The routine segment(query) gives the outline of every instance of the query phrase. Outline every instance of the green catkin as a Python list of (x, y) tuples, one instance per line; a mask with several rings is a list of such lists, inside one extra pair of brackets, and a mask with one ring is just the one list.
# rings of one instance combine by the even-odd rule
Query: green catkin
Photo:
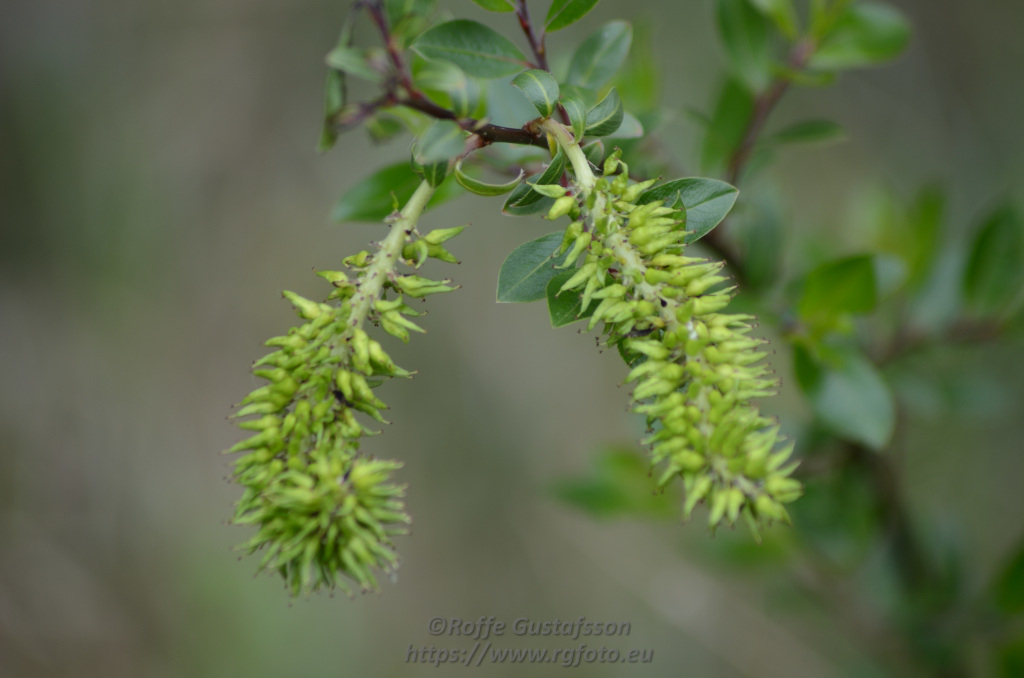
[(374, 253), (365, 251), (344, 260), (350, 271), (322, 271), (317, 274), (335, 286), (326, 303), (318, 303), (291, 292), (284, 293), (304, 323), (265, 343), (277, 349), (255, 362), (254, 375), (269, 382), (248, 394), (235, 414), (240, 429), (255, 433), (227, 451), (245, 453), (235, 461), (233, 479), (244, 488), (232, 522), (257, 527), (256, 534), (240, 547), (249, 553), (264, 552), (258, 569), (276, 569), (293, 595), (323, 587), (351, 592), (353, 584), (363, 591), (378, 589), (375, 569), (391, 575), (399, 564), (390, 537), (405, 533), (410, 519), (403, 504), (404, 487), (390, 482), (391, 474), (402, 466), (399, 462), (369, 458), (360, 452), (360, 438), (374, 433), (356, 413), (382, 423), (385, 406), (372, 389), (387, 378), (409, 376), (363, 328), (368, 322), (407, 342), (410, 331), (424, 331), (407, 318), (418, 314), (402, 300), (453, 290), (447, 280), (437, 281), (397, 271), (401, 262), (417, 269), (427, 257), (455, 261), (441, 245), (463, 228), (441, 229), (421, 236), (414, 228), (434, 189), (424, 181), (402, 211), (387, 218), (392, 230)]
[[(787, 463), (794, 447), (781, 438), (777, 422), (761, 415), (752, 400), (775, 394), (778, 382), (769, 368), (760, 362), (766, 353), (758, 350), (765, 342), (750, 337), (752, 316), (723, 312), (732, 297), (720, 263), (684, 256), (685, 225), (681, 212), (658, 201), (639, 203), (652, 182), (628, 183), (628, 169), (615, 152), (606, 159), (601, 177), (595, 175), (585, 155), (566, 128), (549, 118), (538, 125), (560, 145), (571, 162), (575, 176), (570, 189), (584, 207), (567, 231), (562, 250), (582, 259), (576, 273), (560, 289), (581, 291), (583, 310), (597, 300), (588, 330), (603, 322), (608, 345), (618, 345), (633, 368), (626, 381), (635, 382), (631, 409), (646, 416), (651, 433), (643, 442), (650, 447), (653, 465), (660, 466), (657, 483), (662, 487), (680, 477), (686, 492), (682, 515), (687, 519), (698, 502), (708, 504), (710, 527), (735, 524), (742, 515), (755, 533), (771, 523), (790, 521), (784, 505), (801, 495), (801, 483), (790, 477), (797, 463)], [(551, 216), (561, 216), (563, 210), (553, 210)]]

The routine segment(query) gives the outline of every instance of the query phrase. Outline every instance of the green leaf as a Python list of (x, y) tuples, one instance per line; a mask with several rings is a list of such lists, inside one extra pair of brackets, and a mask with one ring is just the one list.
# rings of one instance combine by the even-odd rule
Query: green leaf
[(622, 123), (624, 116), (624, 110), (616, 88), (612, 88), (603, 99), (587, 112), (587, 122), (585, 135), (599, 137), (611, 134), (618, 130)]
[(426, 58), (447, 60), (456, 64), (469, 75), (487, 79), (500, 78), (517, 72), (527, 65), (524, 55), (511, 41), (487, 26), (471, 20), (458, 19), (435, 26), (419, 36), (411, 47)]
[(503, 208), (504, 213), (519, 216), (528, 215), (547, 210), (553, 202), (553, 199), (545, 197), (533, 190), (530, 184), (554, 184), (558, 182), (565, 170), (566, 158), (560, 148), (547, 167), (541, 174), (530, 177), (512, 191)]
[(514, 7), (509, 0), (473, 0), (474, 3), (488, 11), (501, 13), (514, 11)]
[(487, 90), (487, 107), (484, 114), (492, 124), (518, 128), (537, 117), (536, 110), (523, 96), (521, 91), (512, 85), (511, 78), (506, 79), (492, 80), (485, 83)]
[(702, 178), (684, 178), (667, 182), (646, 191), (638, 198), (638, 205), (660, 200), (671, 207), (679, 203), (685, 210), (687, 232), (685, 243), (691, 243), (700, 239), (721, 222), (735, 204), (739, 191), (728, 183), (712, 179)]
[(587, 124), (587, 111), (581, 99), (573, 96), (563, 96), (559, 102), (564, 109), (569, 118), (573, 133), (574, 138), (578, 143), (584, 136)]
[(607, 24), (598, 31), (587, 38), (574, 53), (569, 67), (568, 83), (585, 89), (597, 90), (607, 83), (615, 74), (624, 61), (628, 53), (632, 38), (632, 30), (629, 23), (622, 21), (614, 21)]
[(1020, 217), (1013, 209), (1003, 207), (987, 218), (974, 238), (963, 279), (963, 289), (966, 301), (975, 309), (981, 312), (996, 312), (1014, 300), (1024, 283), (1024, 242), (1022, 238), (1022, 225)]
[(551, 74), (546, 71), (538, 69), (531, 69), (521, 73), (512, 79), (512, 84), (523, 92), (525, 96), (534, 106), (543, 118), (551, 117), (559, 98), (559, 87), (557, 82)]
[(634, 24), (634, 34), (630, 52), (624, 67), (620, 69), (614, 81), (626, 108), (644, 113), (654, 111), (659, 106), (661, 76), (653, 48), (652, 31), (648, 20)]
[(459, 116), (471, 116), (479, 103), (481, 91), (477, 81), (468, 77), (459, 67), (449, 61), (439, 60), (430, 60), (417, 56), (413, 63), (413, 79), (415, 84), (444, 107), (449, 108)]
[(773, 21), (778, 29), (790, 40), (796, 40), (799, 36), (799, 27), (793, 0), (750, 0), (751, 4)]
[(808, 399), (814, 413), (824, 426), (843, 438), (861, 443), (875, 450), (882, 450), (891, 439), (895, 426), (895, 404), (888, 386), (874, 365), (859, 353), (850, 350), (834, 353), (829, 361), (817, 361), (804, 347), (797, 345), (794, 349), (794, 367), (798, 383)]
[(911, 209), (909, 217), (909, 226), (908, 251), (905, 256), (909, 265), (909, 283), (915, 287), (922, 282), (932, 265), (937, 253), (940, 235), (946, 207), (944, 193), (935, 185), (922, 188)]
[(609, 138), (620, 139), (635, 139), (643, 137), (645, 132), (642, 124), (637, 117), (628, 112), (624, 112), (620, 125), (615, 132), (607, 135)]
[(546, 288), (549, 281), (560, 272), (555, 266), (564, 263), (564, 255), (556, 255), (562, 244), (564, 233), (559, 231), (547, 235), (519, 246), (507, 256), (501, 267), (498, 278), (497, 301), (521, 303), (537, 301), (546, 297)]
[[(323, 124), (317, 148), (318, 152), (325, 152), (334, 146), (337, 136), (333, 124), (333, 120), (345, 106), (345, 73), (332, 69), (328, 71), (325, 85), (323, 115)], [(349, 44), (351, 36), (351, 23), (347, 20), (341, 29), (337, 43), (337, 47), (343, 47)]]
[[(401, 205), (409, 199), (420, 183), (421, 178), (413, 169), (408, 162), (401, 162), (381, 169), (350, 189), (336, 204), (332, 212), (332, 219), (337, 222), (352, 221), (375, 222), (383, 219), (393, 212), (395, 200)], [(453, 182), (446, 182), (436, 191), (430, 203), (433, 207), (461, 193), (461, 188)]]
[(457, 123), (451, 120), (437, 120), (423, 134), (416, 145), (414, 156), (416, 164), (426, 165), (445, 162), (463, 152), (465, 141), (465, 133)]
[(768, 25), (764, 15), (754, 8), (748, 0), (717, 0), (717, 13), (718, 25), (726, 50), (736, 74), (755, 92), (761, 92), (771, 80), (771, 61)]
[(903, 15), (891, 5), (873, 2), (860, 2), (849, 7), (823, 39), (820, 47), (808, 63), (811, 68), (824, 70), (854, 68), (882, 63), (899, 55), (910, 41), (910, 27)]
[(418, 58), (413, 62), (413, 79), (416, 86), (424, 90), (432, 90), (446, 93), (466, 88), (467, 77), (460, 67), (449, 61)]
[(754, 99), (749, 89), (734, 78), (730, 78), (724, 84), (720, 92), (708, 126), (701, 152), (701, 165), (705, 172), (715, 173), (726, 165), (729, 158), (741, 142), (753, 113)]
[(767, 137), (762, 143), (767, 146), (774, 145), (796, 143), (824, 143), (846, 139), (845, 130), (837, 123), (827, 120), (808, 120), (791, 125)]
[(595, 140), (588, 143), (582, 147), (583, 152), (587, 159), (593, 166), (598, 167), (602, 166), (605, 154), (604, 146), (601, 140)]
[(476, 179), (464, 173), (461, 168), (462, 161), (459, 159), (454, 168), (454, 172), (456, 180), (463, 188), (475, 194), (485, 196), (495, 196), (504, 194), (514, 189), (520, 183), (525, 173), (521, 169), (518, 176), (513, 180), (505, 184), (489, 184)]
[(435, 189), (441, 186), (448, 174), (448, 162), (441, 162), (417, 167), (418, 173)]
[(553, 328), (558, 328), (570, 324), (579, 320), (591, 317), (598, 304), (597, 300), (592, 300), (585, 312), (582, 308), (582, 293), (577, 289), (559, 292), (562, 286), (578, 271), (574, 267), (556, 274), (548, 283), (545, 291), (548, 305), (549, 317)]
[(802, 293), (798, 306), (798, 311), (801, 317), (810, 321), (830, 320), (847, 313), (859, 314), (868, 313), (874, 309), (877, 303), (877, 290), (874, 258), (870, 255), (857, 255), (828, 262), (813, 270), (804, 280)]
[(385, 0), (384, 4), (386, 11), (389, 25), (393, 27), (397, 25), (401, 20), (410, 14), (420, 16), (427, 16), (433, 11), (435, 4), (434, 0)]
[(995, 606), (1006, 615), (1016, 615), (1024, 613), (1024, 542), (1021, 542), (1003, 567), (992, 585), (991, 593)]
[(337, 136), (332, 124), (333, 118), (344, 108), (345, 74), (331, 69), (327, 74), (325, 86), (323, 113), (324, 120), (319, 141), (317, 147), (318, 152), (325, 152), (334, 146)]
[(366, 50), (338, 45), (325, 56), (325, 63), (332, 68), (374, 82), (381, 82), (383, 75), (374, 69), (369, 65), (369, 56)]
[(654, 484), (650, 476), (650, 464), (647, 458), (634, 450), (622, 449), (610, 449), (595, 458), (595, 468), (589, 477), (566, 479), (559, 482), (554, 486), (555, 495), (562, 501), (598, 518), (633, 515), (671, 519), (677, 517), (678, 499), (670, 493), (653, 492)]
[(549, 32), (557, 31), (574, 23), (583, 17), (597, 4), (598, 0), (553, 0), (545, 20), (545, 30)]

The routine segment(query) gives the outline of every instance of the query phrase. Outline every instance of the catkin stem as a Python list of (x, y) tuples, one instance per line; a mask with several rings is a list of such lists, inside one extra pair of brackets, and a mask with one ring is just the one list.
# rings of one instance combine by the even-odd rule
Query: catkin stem
[(354, 303), (349, 322), (349, 333), (361, 327), (376, 301), (380, 298), (384, 283), (393, 273), (396, 264), (401, 256), (403, 247), (427, 205), (435, 190), (425, 179), (420, 184), (412, 196), (393, 221), (390, 232), (383, 242), (363, 276)]

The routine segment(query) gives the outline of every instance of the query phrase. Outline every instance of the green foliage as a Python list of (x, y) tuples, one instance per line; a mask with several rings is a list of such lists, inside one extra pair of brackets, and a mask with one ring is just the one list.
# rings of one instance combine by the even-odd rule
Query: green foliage
[(1020, 216), (1010, 208), (1002, 208), (987, 218), (978, 231), (971, 246), (963, 281), (964, 295), (969, 304), (980, 312), (994, 312), (1004, 308), (1019, 295), (1024, 285), (1024, 235)]
[(586, 90), (598, 90), (609, 82), (626, 59), (632, 40), (632, 29), (629, 23), (621, 21), (614, 21), (607, 24), (598, 31), (587, 38), (577, 49), (573, 55), (570, 64), (567, 83)]
[(676, 506), (667, 493), (650, 491), (650, 474), (648, 462), (634, 450), (624, 449), (609, 449), (595, 456), (593, 473), (586, 478), (564, 479), (554, 485), (554, 493), (560, 499), (598, 518), (608, 518), (626, 516), (669, 518), (676, 514)]
[(557, 82), (551, 74), (546, 71), (536, 69), (532, 69), (521, 73), (512, 79), (512, 84), (522, 91), (524, 95), (534, 106), (542, 117), (550, 117), (554, 111), (559, 99), (559, 87)]
[(752, 90), (756, 92), (763, 90), (769, 83), (771, 76), (771, 59), (769, 26), (765, 17), (749, 0), (717, 0), (716, 8), (719, 29), (733, 68), (739, 78)]
[[(380, 221), (392, 213), (412, 196), (420, 181), (420, 177), (413, 169), (409, 162), (400, 162), (377, 171), (350, 189), (335, 205), (331, 215), (333, 221)], [(454, 197), (460, 193), (457, 185), (449, 181), (443, 188), (435, 193), (429, 205), (435, 205)]]
[(477, 77), (491, 79), (510, 75), (523, 69), (526, 64), (526, 58), (518, 48), (507, 38), (480, 23), (468, 20), (459, 19), (437, 25), (419, 36), (413, 45), (414, 49), (427, 58), (451, 61), (468, 74)]
[(895, 403), (886, 382), (872, 363), (856, 351), (848, 349), (821, 349), (821, 355), (816, 357), (798, 345), (794, 353), (795, 370), (798, 382), (821, 424), (845, 439), (861, 443), (875, 450), (882, 450), (891, 440), (895, 425)]
[(598, 0), (552, 0), (545, 22), (545, 30), (552, 32), (557, 31), (570, 25), (581, 19), (597, 4)]
[(563, 232), (555, 232), (520, 245), (508, 255), (502, 265), (498, 277), (497, 302), (531, 302), (545, 298), (548, 282), (559, 272), (557, 267), (565, 263), (565, 257), (559, 257), (558, 252), (563, 240)]
[(841, 140), (845, 138), (845, 131), (839, 124), (829, 120), (807, 120), (787, 127), (767, 137), (761, 144), (766, 145), (772, 145), (796, 143), (823, 143)]
[(736, 188), (724, 182), (712, 179), (700, 178), (684, 178), (667, 182), (644, 191), (636, 202), (641, 205), (659, 201), (680, 211), (686, 229), (685, 242), (689, 244), (702, 238), (723, 220), (735, 204), (739, 192)]
[(803, 290), (798, 305), (798, 310), (803, 320), (813, 325), (830, 325), (846, 314), (863, 314), (872, 311), (876, 307), (878, 296), (874, 260), (870, 255), (859, 255), (825, 263), (808, 274), (803, 282)]
[(617, 90), (613, 87), (605, 97), (587, 112), (585, 134), (594, 137), (607, 136), (617, 131), (623, 122), (624, 116), (624, 109)]
[(887, 62), (900, 54), (909, 42), (910, 30), (908, 23), (899, 11), (890, 5), (873, 2), (859, 2), (852, 4), (828, 30), (823, 39), (820, 47), (810, 61), (812, 67), (818, 69), (844, 69), (867, 66)]

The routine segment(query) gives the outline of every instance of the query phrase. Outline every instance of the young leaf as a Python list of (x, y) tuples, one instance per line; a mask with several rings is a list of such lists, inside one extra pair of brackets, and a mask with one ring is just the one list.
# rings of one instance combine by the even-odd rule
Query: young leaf
[(988, 218), (976, 235), (972, 245), (963, 280), (963, 289), (967, 302), (976, 309), (983, 312), (995, 312), (1013, 300), (1020, 291), (1024, 282), (1024, 243), (1020, 216), (1010, 208), (1002, 208)]
[(624, 116), (623, 106), (616, 89), (612, 88), (604, 98), (588, 111), (586, 116), (587, 124), (585, 134), (591, 136), (606, 136), (618, 130), (622, 123)]
[(525, 173), (521, 169), (518, 176), (513, 180), (505, 184), (489, 184), (476, 179), (464, 173), (461, 168), (461, 159), (455, 164), (454, 173), (456, 180), (462, 187), (475, 194), (485, 196), (495, 196), (504, 194), (514, 189), (520, 183)]
[(598, 31), (590, 36), (581, 44), (572, 57), (567, 83), (586, 89), (597, 90), (607, 83), (621, 66), (628, 53), (632, 38), (632, 30), (629, 23), (622, 21), (614, 21), (607, 24)]
[(529, 178), (514, 189), (507, 200), (503, 208), (504, 213), (518, 216), (534, 214), (542, 210), (546, 211), (552, 203), (552, 199), (543, 196), (532, 188), (530, 184), (553, 184), (558, 182), (564, 171), (566, 163), (566, 157), (560, 148), (549, 165), (541, 174)]
[(706, 172), (715, 172), (725, 165), (729, 157), (741, 142), (753, 113), (754, 99), (749, 89), (734, 78), (729, 78), (722, 87), (712, 114), (704, 140), (701, 153), (701, 165)]
[[(325, 152), (334, 146), (337, 136), (333, 126), (333, 119), (345, 106), (345, 72), (330, 69), (327, 74), (325, 86), (323, 115), (324, 120), (317, 148), (318, 152)], [(345, 47), (350, 43), (352, 25), (350, 21), (346, 21), (341, 29), (336, 47)]]
[(325, 61), (328, 66), (337, 70), (374, 82), (381, 82), (383, 74), (375, 70), (370, 64), (366, 50), (338, 45), (325, 56)]
[(551, 74), (546, 71), (537, 69), (532, 69), (523, 72), (516, 76), (512, 81), (513, 86), (517, 87), (534, 106), (543, 118), (551, 117), (559, 98), (559, 87), (557, 82)]
[(825, 426), (844, 438), (862, 443), (875, 450), (882, 450), (891, 439), (895, 425), (895, 405), (888, 386), (873, 364), (860, 354), (851, 350), (838, 354), (834, 363), (817, 362), (804, 347), (796, 346), (794, 353), (794, 367), (799, 385), (807, 397), (814, 413)]
[(638, 204), (644, 204), (659, 200), (670, 206), (674, 206), (678, 201), (685, 209), (687, 233), (685, 243), (692, 243), (704, 236), (722, 221), (735, 204), (739, 191), (728, 183), (712, 179), (700, 178), (686, 178), (670, 181), (645, 191), (638, 199)]
[(809, 120), (794, 124), (767, 137), (762, 143), (766, 146), (794, 143), (825, 143), (845, 139), (845, 131), (839, 124), (828, 120)]
[[(402, 205), (411, 197), (421, 180), (420, 176), (415, 172), (408, 162), (400, 162), (377, 171), (349, 190), (334, 206), (331, 217), (335, 222), (354, 221), (375, 222), (383, 219), (393, 212), (395, 199)], [(435, 205), (450, 199), (461, 193), (461, 188), (453, 182), (446, 182), (436, 191), (429, 205)]]
[(449, 163), (445, 161), (424, 165), (416, 165), (414, 168), (432, 187), (437, 188), (441, 186), (448, 174), (448, 167)]
[(564, 109), (569, 118), (573, 133), (574, 139), (578, 142), (583, 138), (587, 125), (587, 111), (582, 101), (578, 98), (574, 96), (563, 96), (560, 101), (560, 104)]
[(820, 47), (808, 63), (811, 68), (824, 70), (852, 68), (872, 65), (890, 60), (901, 53), (909, 41), (910, 27), (903, 15), (891, 5), (872, 2), (860, 2), (849, 7), (823, 39)]
[(519, 71), (527, 65), (525, 56), (511, 41), (487, 26), (471, 20), (458, 19), (434, 26), (418, 37), (411, 47), (426, 58), (447, 60), (453, 62), (469, 75), (487, 79), (499, 78)]
[(498, 278), (497, 301), (519, 303), (536, 301), (545, 298), (547, 283), (561, 271), (554, 266), (563, 263), (564, 255), (556, 256), (564, 237), (564, 232), (555, 232), (519, 246), (507, 256), (501, 267)]
[(557, 31), (574, 23), (584, 16), (597, 4), (598, 0), (553, 0), (545, 20), (545, 30), (549, 32)]
[(562, 286), (576, 273), (578, 269), (571, 268), (557, 274), (548, 282), (545, 290), (547, 301), (550, 321), (553, 328), (558, 328), (589, 317), (597, 307), (598, 301), (592, 300), (586, 311), (582, 311), (582, 294), (580, 290), (576, 289), (559, 292)]
[(393, 27), (397, 25), (401, 20), (410, 15), (427, 16), (433, 11), (435, 4), (434, 0), (385, 0), (384, 4), (386, 11), (389, 25)]
[(774, 22), (779, 30), (790, 40), (796, 40), (799, 35), (799, 27), (793, 0), (750, 0), (751, 4)]
[(857, 255), (825, 263), (808, 274), (804, 281), (802, 294), (798, 306), (799, 315), (806, 320), (830, 320), (847, 313), (859, 314), (868, 313), (874, 309), (877, 303), (877, 291), (875, 267), (872, 255)]
[(488, 11), (501, 13), (514, 11), (514, 7), (510, 1), (511, 0), (473, 0), (474, 3)]
[(767, 22), (764, 16), (750, 4), (749, 0), (718, 0), (717, 5), (718, 26), (727, 52), (735, 72), (753, 92), (760, 92), (767, 86), (771, 77), (771, 57)]
[(456, 122), (449, 120), (437, 120), (426, 130), (417, 143), (414, 156), (416, 163), (423, 165), (427, 165), (446, 161), (462, 152), (465, 140), (465, 134)]
[(326, 78), (324, 98), (323, 114), (324, 120), (319, 141), (317, 147), (318, 152), (325, 152), (334, 146), (337, 136), (332, 125), (332, 118), (342, 110), (344, 103), (344, 73), (333, 70), (329, 70)]
[(926, 186), (918, 195), (909, 214), (909, 223), (906, 252), (904, 256), (909, 266), (908, 283), (915, 287), (924, 280), (933, 263), (939, 243), (939, 238), (945, 211), (945, 196), (937, 186)]

